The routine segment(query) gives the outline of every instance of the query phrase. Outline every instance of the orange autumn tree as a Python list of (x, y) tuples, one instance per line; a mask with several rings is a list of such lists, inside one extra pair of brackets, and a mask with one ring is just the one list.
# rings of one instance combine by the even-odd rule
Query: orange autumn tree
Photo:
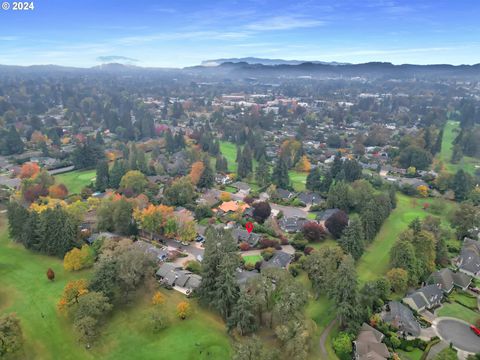
[(19, 177), (23, 179), (28, 178), (34, 178), (40, 172), (40, 168), (38, 164), (33, 162), (28, 162), (24, 164), (23, 164), (20, 171)]
[(68, 282), (65, 287), (61, 298), (57, 306), (60, 311), (64, 311), (73, 305), (78, 303), (78, 299), (82, 296), (88, 293), (88, 283), (86, 279), (81, 279)]
[(163, 294), (159, 291), (156, 291), (152, 297), (151, 303), (153, 304), (151, 305), (160, 305), (164, 303), (165, 302), (165, 298)]
[(197, 184), (199, 181), (204, 169), (204, 165), (202, 161), (198, 161), (194, 163), (193, 162), (191, 170), (189, 175), (191, 180), (194, 185), (198, 185)]
[(311, 164), (306, 155), (303, 155), (297, 163), (295, 168), (297, 171), (304, 172), (310, 172), (311, 168)]
[(189, 303), (185, 301), (181, 301), (177, 306), (177, 316), (182, 320), (187, 318), (191, 313), (191, 307)]
[(48, 190), (49, 192), (50, 197), (57, 199), (62, 199), (66, 198), (68, 194), (68, 190), (64, 184), (53, 184), (55, 185), (51, 185)]

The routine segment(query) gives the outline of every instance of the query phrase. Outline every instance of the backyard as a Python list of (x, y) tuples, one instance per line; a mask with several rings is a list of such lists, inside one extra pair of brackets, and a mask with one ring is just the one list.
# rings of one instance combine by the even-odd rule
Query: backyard
[[(107, 323), (98, 342), (89, 352), (74, 339), (71, 323), (58, 313), (56, 305), (66, 283), (71, 280), (90, 277), (90, 272), (70, 273), (63, 270), (62, 262), (58, 259), (33, 253), (10, 241), (6, 231), (5, 220), (0, 217), (0, 276), (2, 280), (2, 287), (0, 291), (0, 308), (3, 312), (16, 312), (20, 319), (25, 339), (24, 351), (26, 355), (18, 358), (60, 359), (93, 359), (97, 358), (128, 359), (135, 357), (146, 359), (160, 358), (191, 359), (224, 359), (230, 356), (230, 342), (223, 323), (216, 315), (198, 308), (193, 301), (194, 314), (186, 320), (182, 321), (175, 318), (175, 307), (178, 302), (184, 299), (183, 295), (173, 291), (163, 290), (167, 300), (165, 306), (172, 319), (170, 326), (159, 334), (152, 334), (147, 327), (147, 314), (149, 295), (143, 297), (136, 303), (118, 310)], [(56, 273), (55, 281), (49, 282), (45, 274), (50, 266)]]
[(88, 186), (91, 182), (95, 180), (96, 172), (95, 170), (77, 170), (69, 172), (60, 174), (54, 176), (56, 183), (60, 183), (64, 184), (67, 188), (70, 194), (79, 194), (82, 189), (86, 186)]

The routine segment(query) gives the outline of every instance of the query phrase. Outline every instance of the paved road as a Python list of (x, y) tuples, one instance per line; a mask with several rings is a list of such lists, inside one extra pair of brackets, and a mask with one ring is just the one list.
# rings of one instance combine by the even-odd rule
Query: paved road
[(448, 343), (453, 343), (453, 346), (461, 350), (473, 353), (480, 353), (480, 337), (474, 334), (467, 323), (453, 318), (438, 318), (436, 322), (436, 329), (439, 337)]

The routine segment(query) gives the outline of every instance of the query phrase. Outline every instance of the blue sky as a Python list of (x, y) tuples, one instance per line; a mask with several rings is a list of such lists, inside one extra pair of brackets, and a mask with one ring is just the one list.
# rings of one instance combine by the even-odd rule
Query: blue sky
[(141, 66), (179, 67), (195, 65), (206, 59), (250, 56), (272, 58), (350, 62), (385, 61), (396, 63), (438, 63), (469, 64), (480, 63), (480, 0), (437, 0), (433, 1), (387, 0), (286, 1), (255, 0), (226, 1), (199, 0), (194, 1), (92, 0), (34, 0), (35, 11), (0, 10), (0, 64), (30, 65), (35, 64), (55, 64), (87, 67), (106, 62), (128, 62)]

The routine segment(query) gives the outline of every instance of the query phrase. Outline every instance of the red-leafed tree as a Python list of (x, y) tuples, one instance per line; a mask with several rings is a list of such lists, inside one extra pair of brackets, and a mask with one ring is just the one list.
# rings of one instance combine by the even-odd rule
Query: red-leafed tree
[(261, 201), (254, 204), (253, 205), (254, 209), (253, 212), (253, 216), (255, 220), (261, 223), (262, 223), (270, 216), (271, 212), (271, 207), (269, 203), (265, 201)]
[(320, 241), (324, 239), (326, 235), (326, 232), (323, 226), (313, 221), (311, 221), (306, 223), (303, 227), (302, 231), (304, 235), (304, 236), (307, 240), (315, 242)]
[(51, 281), (53, 281), (55, 279), (55, 275), (54, 271), (50, 268), (48, 268), (47, 273), (46, 272), (47, 278)]

